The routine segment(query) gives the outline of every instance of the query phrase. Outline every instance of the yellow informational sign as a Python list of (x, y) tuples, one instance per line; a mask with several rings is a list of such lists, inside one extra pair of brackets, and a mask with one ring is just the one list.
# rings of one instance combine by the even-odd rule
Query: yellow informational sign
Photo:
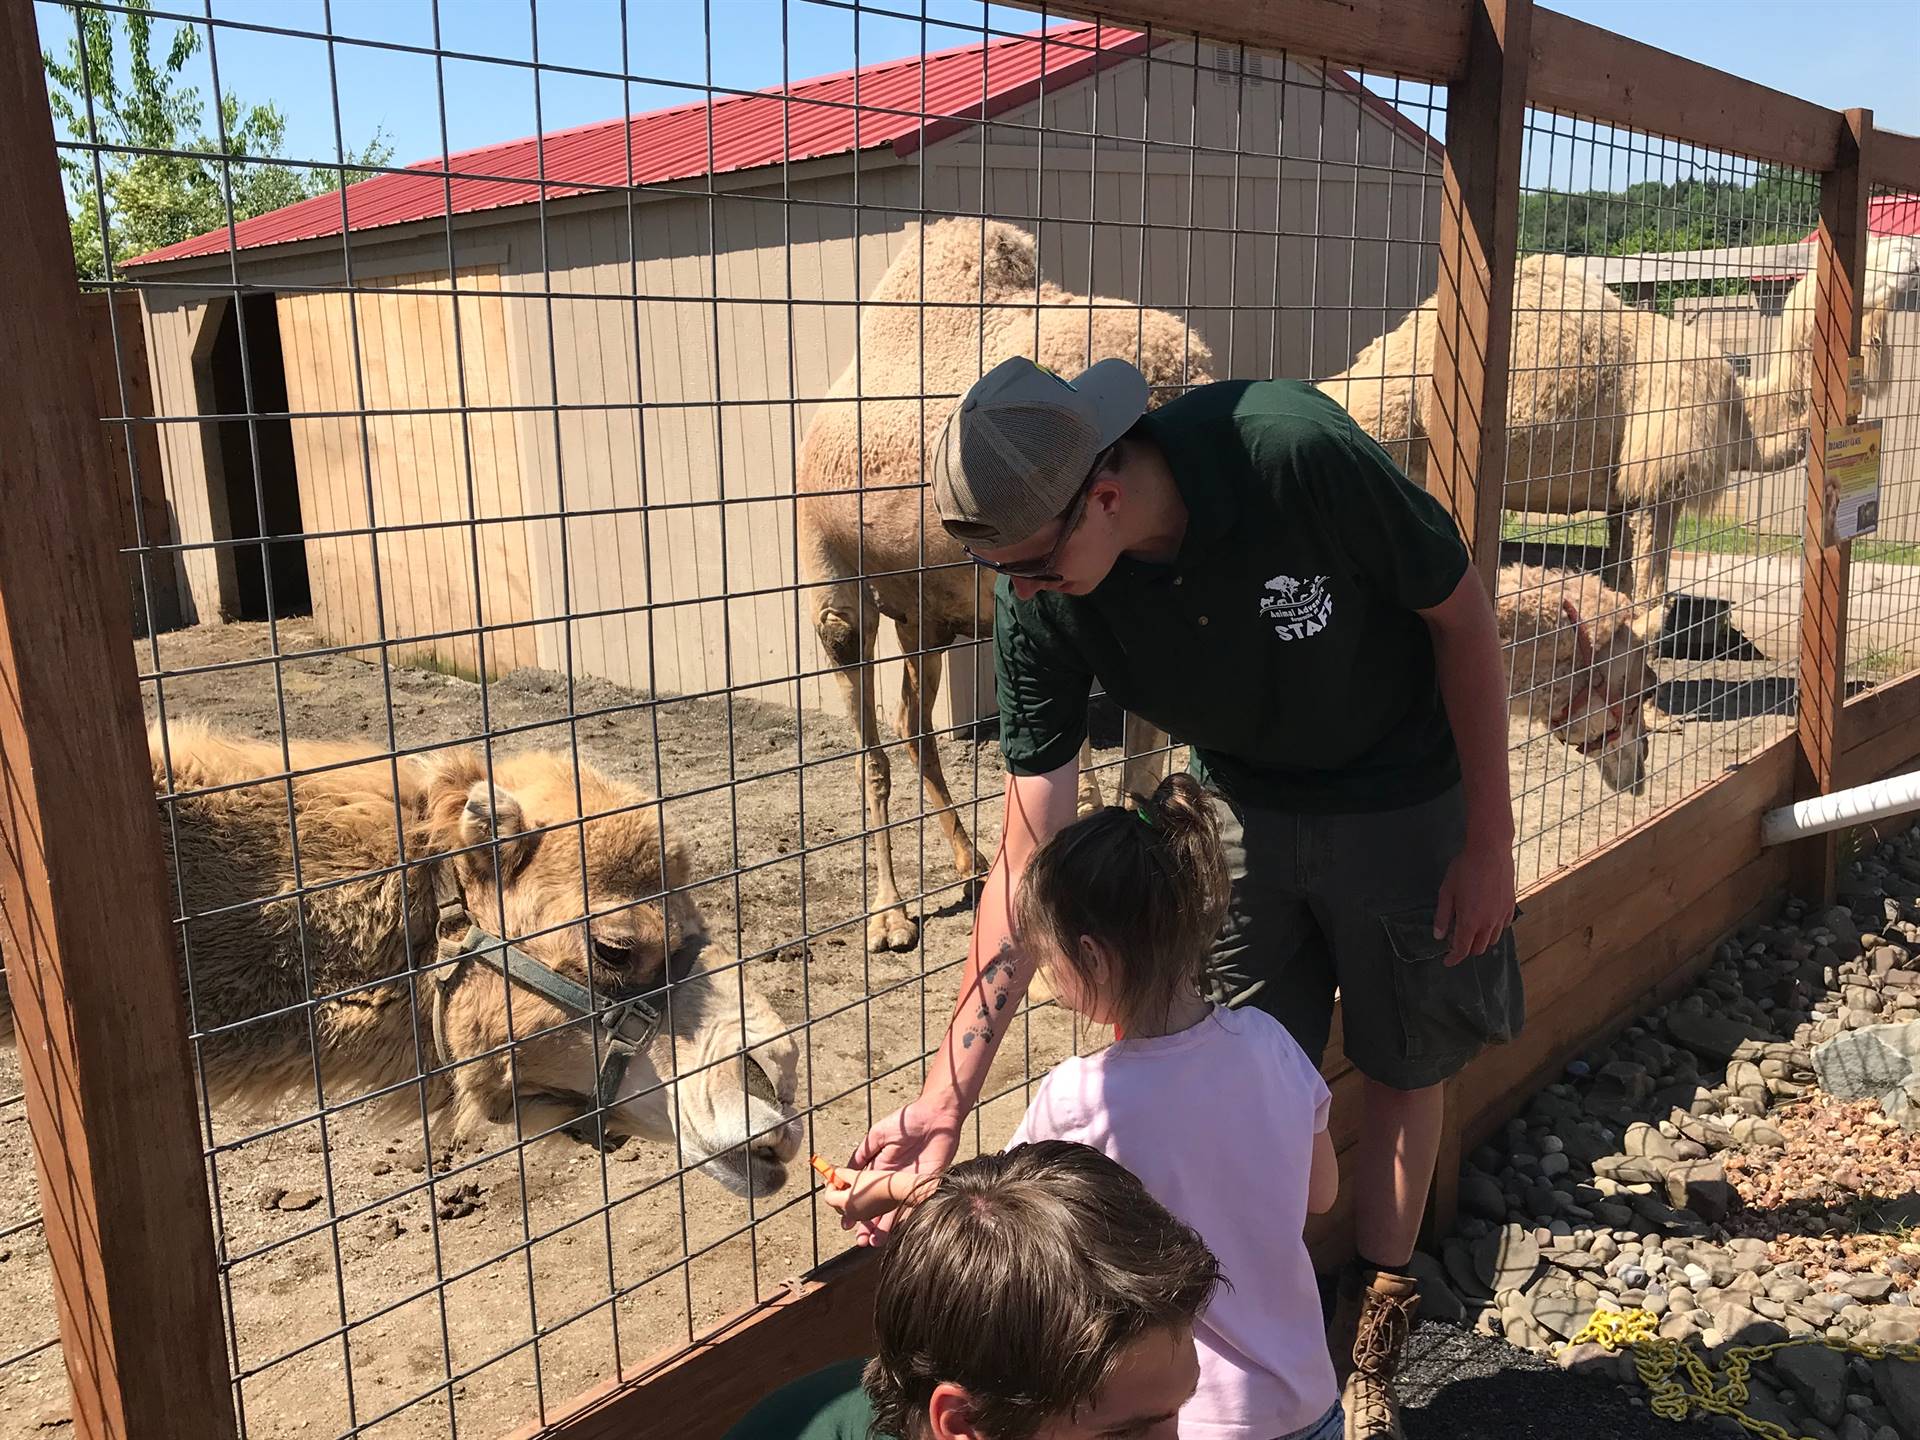
[(1846, 417), (1849, 422), (1859, 419), (1865, 396), (1865, 379), (1864, 362), (1861, 356), (1849, 356), (1846, 396)]
[(1824, 453), (1826, 544), (1830, 545), (1871, 532), (1877, 527), (1880, 477), (1881, 421), (1853, 423), (1827, 432)]

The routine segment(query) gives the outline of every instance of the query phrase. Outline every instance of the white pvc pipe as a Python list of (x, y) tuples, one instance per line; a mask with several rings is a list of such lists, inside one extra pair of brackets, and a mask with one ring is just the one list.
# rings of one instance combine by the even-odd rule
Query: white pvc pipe
[(1762, 846), (1770, 846), (1909, 811), (1920, 810), (1920, 772), (1913, 772), (1784, 806), (1764, 814), (1762, 825)]

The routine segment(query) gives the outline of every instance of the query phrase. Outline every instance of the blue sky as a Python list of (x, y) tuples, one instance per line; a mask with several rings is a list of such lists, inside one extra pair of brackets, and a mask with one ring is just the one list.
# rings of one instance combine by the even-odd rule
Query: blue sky
[(1872, 108), (1880, 128), (1920, 134), (1920, 8), (1910, 0), (1721, 0), (1554, 0), (1545, 7), (1839, 110), (1860, 104)]
[[(341, 130), (350, 148), (380, 130), (391, 140), (400, 164), (441, 153), (440, 95), (444, 87), (448, 136), (455, 150), (693, 99), (706, 82), (709, 48), (715, 85), (755, 88), (781, 83), (783, 67), (796, 79), (975, 40), (983, 22), (998, 30), (1026, 30), (1039, 23), (1035, 13), (965, 0), (924, 0), (925, 23), (793, 0), (626, 0), (624, 45), (621, 0), (439, 0), (441, 48), (486, 58), (445, 60), (437, 70), (431, 56), (220, 27), (214, 47), (222, 89), (252, 101), (271, 99), (289, 116), (289, 155), (326, 161), (335, 157), (334, 96), (337, 85)], [(1819, 0), (1817, 29), (1805, 0), (1556, 0), (1555, 9), (1828, 105), (1870, 104), (1882, 127), (1920, 133), (1920, 29), (1912, 0)], [(435, 19), (434, 0), (331, 0), (334, 34), (431, 48)], [(325, 0), (160, 0), (161, 9), (198, 14), (206, 3), (218, 19), (322, 33), (328, 28)], [(542, 72), (537, 107), (533, 70), (491, 61), (532, 59), (537, 19), (540, 62), (645, 77), (652, 84)], [(62, 44), (72, 22), (44, 0), (39, 7), (42, 32), (50, 47)], [(208, 54), (194, 61), (192, 80), (207, 94), (214, 90)], [(920, 14), (921, 0), (875, 0), (888, 10)]]

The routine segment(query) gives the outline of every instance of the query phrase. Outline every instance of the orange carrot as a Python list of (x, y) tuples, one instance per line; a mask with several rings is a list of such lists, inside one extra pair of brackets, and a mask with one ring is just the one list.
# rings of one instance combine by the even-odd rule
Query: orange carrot
[(820, 1155), (813, 1154), (810, 1161), (811, 1165), (831, 1188), (842, 1189), (850, 1188), (850, 1183), (840, 1178), (834, 1166), (825, 1161)]

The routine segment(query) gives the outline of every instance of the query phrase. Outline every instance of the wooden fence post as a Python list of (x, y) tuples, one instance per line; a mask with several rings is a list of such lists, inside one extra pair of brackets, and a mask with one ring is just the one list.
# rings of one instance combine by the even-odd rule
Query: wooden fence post
[[(1792, 796), (1798, 801), (1834, 790), (1836, 763), (1844, 747), (1839, 735), (1844, 699), (1850, 541), (1827, 543), (1825, 435), (1847, 424), (1848, 360), (1859, 350), (1860, 296), (1865, 279), (1870, 175), (1865, 162), (1873, 123), (1870, 109), (1847, 110), (1835, 168), (1823, 174), (1820, 203), (1805, 506), (1797, 700), (1797, 743)], [(1793, 892), (1822, 906), (1833, 903), (1839, 831), (1796, 841), (1789, 858)]]
[(1513, 291), (1517, 254), (1519, 188), (1532, 15), (1532, 0), (1478, 0), (1470, 6), (1467, 65), (1462, 76), (1449, 87), (1440, 235), (1432, 409), (1429, 424), (1428, 488), (1452, 510), (1490, 594), (1498, 564), (1505, 456)]
[(168, 922), (171, 911), (129, 635), (127, 586), (114, 553), (119, 518), (105, 486), (112, 467), (102, 428), (87, 408), (93, 393), (33, 6), (14, 2), (0, 13), (0, 213), (15, 217), (0, 259), (0, 373), (8, 380), (0, 427), (0, 771), (0, 929), (77, 1436), (88, 1440), (220, 1440), (235, 1433), (183, 999)]
[[(1494, 593), (1503, 503), (1513, 287), (1517, 253), (1519, 186), (1532, 20), (1532, 0), (1476, 0), (1470, 7), (1465, 70), (1449, 87), (1439, 251), (1433, 403), (1427, 419), (1429, 435), (1428, 487), (1453, 513), (1489, 595)], [(1427, 1220), (1430, 1235), (1451, 1228), (1456, 1207), (1461, 1135), (1457, 1082), (1450, 1082)]]

